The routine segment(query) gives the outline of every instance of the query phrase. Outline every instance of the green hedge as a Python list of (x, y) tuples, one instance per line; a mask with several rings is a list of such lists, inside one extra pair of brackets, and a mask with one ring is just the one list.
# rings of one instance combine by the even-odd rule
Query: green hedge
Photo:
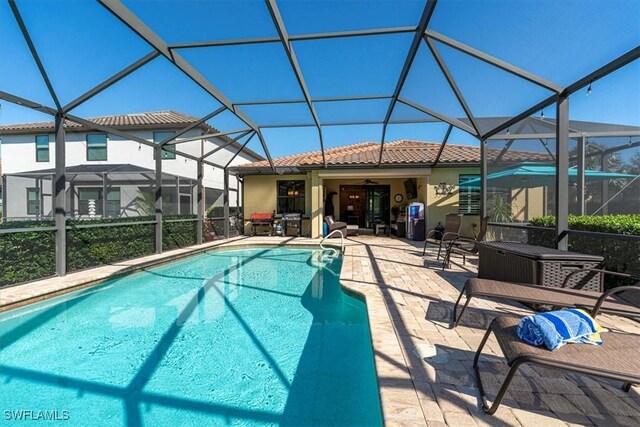
[[(133, 224), (136, 222), (156, 220), (154, 216), (92, 220), (69, 220), (67, 234), (67, 271), (75, 271), (118, 262), (155, 253), (155, 224)], [(0, 235), (0, 287), (34, 280), (55, 275), (55, 230), (47, 231), (19, 232)], [(168, 250), (197, 244), (197, 221), (165, 222), (174, 219), (195, 219), (196, 215), (164, 216), (163, 233), (163, 249)], [(0, 228), (24, 228), (49, 227), (55, 224), (51, 221), (13, 221), (0, 224)], [(75, 228), (79, 225), (119, 223), (133, 223), (111, 227)]]
[[(640, 241), (625, 241), (592, 236), (570, 235), (568, 242), (568, 250), (576, 252), (604, 256), (605, 268), (608, 270), (640, 275)], [(568, 222), (570, 230), (576, 230), (616, 234), (636, 235), (640, 236), (640, 214), (628, 215), (584, 216), (569, 215)], [(543, 246), (555, 246), (555, 231), (528, 230), (528, 243)], [(555, 227), (555, 216), (546, 216), (532, 219), (529, 225), (541, 227)], [(629, 284), (629, 281), (608, 277), (605, 281), (607, 288), (624, 284)]]
[(163, 250), (168, 250), (195, 245), (197, 242), (197, 221), (193, 221), (198, 217), (195, 215), (180, 215), (182, 216), (168, 217), (165, 219), (193, 219), (191, 221), (171, 222), (163, 222)]
[[(12, 284), (30, 281), (55, 275), (56, 271), (55, 260), (55, 231), (34, 231), (32, 232), (21, 232), (6, 234), (0, 234), (0, 288)], [(34, 224), (29, 227), (11, 227), (14, 228), (33, 228)], [(50, 226), (50, 224), (39, 224), (39, 226)], [(9, 228), (3, 224), (3, 228)]]
[[(206, 218), (220, 218), (224, 217), (224, 206), (213, 206), (208, 208), (206, 212)], [(229, 216), (235, 216), (242, 213), (242, 207), (233, 207), (229, 206)]]
[(155, 224), (135, 224), (110, 227), (84, 228), (74, 228), (78, 225), (124, 223), (156, 220), (151, 216), (123, 218), (92, 220), (68, 220), (68, 226), (72, 228), (67, 231), (67, 271), (75, 271), (112, 263), (152, 254), (155, 252)]

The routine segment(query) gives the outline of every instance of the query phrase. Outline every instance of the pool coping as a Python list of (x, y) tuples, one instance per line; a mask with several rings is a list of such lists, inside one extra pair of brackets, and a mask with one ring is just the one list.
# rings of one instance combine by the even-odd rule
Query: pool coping
[(102, 284), (107, 281), (149, 268), (158, 266), (201, 253), (233, 247), (234, 248), (296, 246), (318, 247), (318, 241), (309, 239), (298, 241), (287, 240), (280, 242), (244, 242), (249, 237), (243, 236), (234, 238), (204, 243), (200, 245), (187, 247), (141, 257), (70, 273), (65, 276), (59, 276), (49, 277), (30, 282), (0, 288), (0, 314), (23, 306)]
[[(363, 284), (353, 280), (352, 245), (346, 245), (339, 280), (342, 290), (347, 294), (364, 301), (366, 306), (383, 421), (385, 426), (426, 425), (416, 390), (410, 375), (407, 362), (402, 351), (400, 343), (382, 294), (378, 287)], [(281, 241), (254, 241), (242, 236), (237, 238), (206, 243), (201, 245), (178, 249), (118, 263), (72, 273), (66, 276), (49, 278), (10, 287), (0, 290), (0, 313), (73, 292), (98, 286), (110, 280), (148, 268), (155, 267), (187, 257), (202, 253), (228, 249), (236, 249), (262, 247), (283, 247), (290, 246), (310, 248), (318, 248), (319, 240), (309, 239)], [(333, 246), (334, 242), (327, 242)]]

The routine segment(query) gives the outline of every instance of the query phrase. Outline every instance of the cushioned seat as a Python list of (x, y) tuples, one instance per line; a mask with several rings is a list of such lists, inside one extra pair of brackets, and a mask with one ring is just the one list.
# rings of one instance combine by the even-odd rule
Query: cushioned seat
[[(333, 216), (326, 216), (324, 219), (326, 223), (327, 223), (329, 227), (328, 234), (329, 234), (338, 229), (343, 238), (347, 236), (347, 224), (344, 222), (334, 220)], [(330, 237), (332, 238), (336, 238), (340, 237), (338, 233), (336, 233)]]

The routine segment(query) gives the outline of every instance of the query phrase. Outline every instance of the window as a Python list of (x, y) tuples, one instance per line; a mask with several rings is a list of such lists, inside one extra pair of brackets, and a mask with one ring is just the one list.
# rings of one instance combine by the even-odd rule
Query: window
[(292, 213), (296, 213), (305, 214), (305, 180), (297, 180), (295, 181), (277, 181), (277, 214)]
[(107, 161), (107, 134), (87, 134), (87, 161)]
[(39, 215), (40, 211), (40, 193), (38, 188), (27, 188), (27, 215)]
[[(153, 137), (154, 143), (158, 144), (174, 136), (176, 132), (170, 132), (167, 131), (163, 132), (154, 132)], [(163, 148), (162, 153), (162, 160), (169, 159), (175, 159), (176, 157), (175, 152), (169, 151), (165, 151)]]
[(106, 211), (107, 209), (106, 215), (103, 215), (103, 189), (100, 187), (83, 187), (78, 189), (78, 200), (79, 198), (78, 211), (79, 215), (89, 215), (109, 217), (117, 217), (120, 215), (121, 203), (121, 199), (120, 188), (111, 188), (107, 190)]
[(480, 185), (468, 186), (462, 186), (465, 182), (481, 178), (479, 175), (465, 175), (461, 174), (459, 177), (459, 214), (468, 215), (478, 215), (480, 210), (481, 189)]
[(35, 139), (36, 145), (36, 162), (49, 162), (50, 157), (49, 156), (49, 135), (36, 135)]

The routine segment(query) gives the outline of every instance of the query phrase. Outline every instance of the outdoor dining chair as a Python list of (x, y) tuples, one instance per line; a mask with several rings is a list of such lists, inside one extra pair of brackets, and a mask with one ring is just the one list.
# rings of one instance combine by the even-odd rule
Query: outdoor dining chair
[(442, 250), (443, 244), (447, 245), (447, 243), (458, 239), (461, 227), (462, 218), (462, 214), (449, 213), (446, 217), (444, 230), (439, 230), (435, 229), (430, 231), (427, 235), (425, 241), (422, 255), (424, 256), (426, 252), (427, 244), (430, 243), (438, 246), (438, 251), (437, 260), (439, 260)]

